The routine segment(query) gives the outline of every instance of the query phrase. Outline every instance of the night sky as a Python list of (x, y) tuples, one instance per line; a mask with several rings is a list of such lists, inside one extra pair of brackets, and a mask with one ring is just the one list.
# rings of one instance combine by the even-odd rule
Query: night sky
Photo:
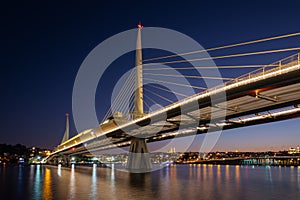
[[(31, 146), (50, 148), (57, 146), (63, 137), (66, 111), (71, 114), (71, 136), (76, 133), (72, 117), (72, 93), (74, 81), (78, 70), (82, 62), (91, 50), (104, 40), (116, 34), (136, 27), (140, 20), (146, 27), (162, 27), (172, 29), (186, 34), (207, 48), (296, 32), (300, 32), (300, 1), (294, 1), (187, 1), (139, 1), (36, 1), (29, 0), (1, 4), (1, 60), (1, 85), (0, 143), (15, 144), (19, 143)], [(300, 146), (299, 119), (226, 131), (222, 135), (214, 150), (275, 150)], [(239, 48), (237, 52), (247, 52), (295, 47), (300, 47), (300, 37), (292, 38)], [(297, 52), (287, 52), (283, 53), (221, 61), (216, 61), (217, 65), (228, 64), (267, 64), (291, 55)], [(107, 85), (107, 90), (102, 91), (101, 98), (96, 99), (102, 102), (95, 105), (99, 119), (105, 114), (109, 100), (109, 90), (111, 86)], [(120, 70), (112, 69), (106, 73), (108, 77), (120, 76)], [(217, 52), (210, 52), (212, 56), (232, 53), (232, 50)], [(197, 150), (197, 142), (190, 149)], [(197, 139), (201, 142), (202, 135)]]

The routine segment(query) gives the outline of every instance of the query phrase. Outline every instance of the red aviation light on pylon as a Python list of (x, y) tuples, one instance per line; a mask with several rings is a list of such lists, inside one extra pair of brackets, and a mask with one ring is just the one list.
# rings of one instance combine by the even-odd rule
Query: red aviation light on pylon
[(140, 23), (136, 26), (140, 29), (142, 29), (144, 26)]

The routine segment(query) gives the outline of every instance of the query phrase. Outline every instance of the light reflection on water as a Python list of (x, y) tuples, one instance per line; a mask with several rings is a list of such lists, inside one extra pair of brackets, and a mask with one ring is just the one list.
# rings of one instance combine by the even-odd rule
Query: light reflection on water
[(69, 189), (69, 198), (67, 199), (75, 199), (75, 193), (76, 189), (75, 180), (75, 166), (73, 163), (71, 166), (70, 184)]
[(95, 164), (93, 164), (92, 175), (91, 189), (90, 198), (98, 199), (97, 186), (97, 165)]
[(239, 191), (240, 191), (240, 177), (241, 179), (240, 174), (240, 167), (241, 166), (237, 165), (236, 164), (234, 172), (235, 178), (235, 182), (234, 182), (236, 190)]
[(267, 182), (271, 182), (272, 184), (272, 178), (271, 167), (269, 166), (265, 166), (265, 176), (266, 174), (265, 178)]
[(61, 164), (58, 164), (58, 168), (57, 172), (58, 176), (62, 177), (61, 176)]
[(45, 171), (44, 179), (43, 190), (43, 199), (53, 199), (52, 193), (52, 189), (51, 185), (52, 187), (51, 178), (51, 170), (48, 168), (46, 168)]
[(39, 165), (37, 165), (36, 168), (35, 176), (34, 181), (34, 191), (33, 195), (34, 194), (33, 198), (36, 199), (41, 199), (41, 185), (42, 187), (41, 180), (41, 176), (40, 172), (41, 174), (40, 170), (41, 166)]
[[(217, 165), (171, 165), (168, 167), (151, 173), (141, 174), (131, 174), (112, 169), (104, 168), (100, 168), (95, 165), (88, 167), (73, 166), (70, 168), (59, 166), (25, 166), (21, 167), (1, 166), (1, 184), (5, 181), (5, 186), (1, 185), (1, 195), (12, 197), (3, 199), (147, 199), (236, 199), (300, 199), (300, 168), (278, 167), (264, 167)], [(11, 189), (16, 189), (12, 193)]]
[(22, 188), (23, 180), (23, 176), (22, 171), (23, 167), (21, 164), (18, 169), (18, 183), (17, 190), (18, 198), (21, 198), (22, 196), (18, 194), (22, 194), (22, 192), (23, 186)]
[(298, 185), (297, 183), (298, 186), (299, 191), (300, 189), (300, 166), (298, 166), (297, 175), (297, 181)]

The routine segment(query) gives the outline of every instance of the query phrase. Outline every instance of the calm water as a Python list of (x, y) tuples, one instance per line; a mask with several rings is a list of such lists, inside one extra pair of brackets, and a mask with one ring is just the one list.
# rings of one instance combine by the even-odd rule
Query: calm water
[(133, 174), (105, 168), (87, 167), (81, 167), (77, 166), (70, 168), (51, 166), (0, 166), (0, 199), (19, 199), (21, 200), (30, 199), (104, 199), (183, 199), (187, 200), (192, 199), (226, 199), (230, 200), (237, 199), (300, 199), (300, 168), (278, 167), (224, 166), (216, 165), (170, 165), (170, 166), (158, 171), (146, 174)]

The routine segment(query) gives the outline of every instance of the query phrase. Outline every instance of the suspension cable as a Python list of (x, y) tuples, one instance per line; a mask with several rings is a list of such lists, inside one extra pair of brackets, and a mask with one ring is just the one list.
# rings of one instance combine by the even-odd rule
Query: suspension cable
[(240, 57), (244, 56), (259, 55), (263, 54), (276, 53), (289, 51), (293, 51), (300, 50), (300, 47), (296, 47), (292, 48), (280, 49), (273, 50), (261, 51), (255, 52), (243, 53), (237, 54), (233, 54), (221, 56), (209, 57), (199, 58), (187, 60), (181, 60), (165, 62), (155, 63), (149, 63), (143, 64), (144, 66), (148, 65), (161, 65), (165, 64), (180, 63), (188, 62), (201, 61), (205, 60), (220, 59), (225, 58)]
[[(103, 118), (103, 122), (108, 117), (109, 113), (114, 114), (112, 113), (112, 109), (113, 107), (115, 111), (116, 110), (120, 109), (121, 113), (124, 109), (122, 109), (126, 106), (122, 105), (125, 103), (123, 102), (122, 101), (122, 100), (125, 94), (129, 91), (133, 89), (132, 86), (134, 84), (128, 84), (132, 81), (132, 76), (130, 79), (126, 79), (131, 81), (126, 82), (121, 89), (117, 96), (114, 100), (109, 110), (105, 116), (105, 118)], [(125, 90), (122, 89), (125, 88)], [(130, 85), (129, 87), (127, 86)]]
[(130, 110), (130, 103), (128, 108), (127, 104), (128, 106), (128, 104), (123, 100), (127, 98), (123, 97), (129, 93), (132, 93), (134, 91), (135, 87), (135, 86), (136, 85), (132, 84), (127, 88), (129, 88), (124, 94), (121, 99), (119, 105), (118, 103), (115, 107), (115, 110), (119, 110), (120, 112), (124, 113)]
[(172, 91), (168, 89), (163, 88), (150, 84), (146, 85), (148, 86), (159, 89), (165, 91), (166, 91), (170, 93), (179, 95), (185, 97), (189, 97), (189, 96), (178, 92)]
[(174, 103), (174, 102), (167, 98), (157, 93), (146, 88), (143, 89), (153, 94), (154, 95), (155, 95), (166, 101), (171, 102), (169, 103)]
[[(237, 69), (254, 68), (261, 68), (263, 66), (279, 66), (277, 65), (242, 65), (240, 66), (207, 66), (189, 67), (183, 67), (175, 68), (167, 67), (157, 68), (153, 68), (151, 65), (151, 68), (143, 68), (143, 71), (162, 70), (187, 70), (204, 69)], [(149, 66), (144, 66), (147, 67)]]
[(146, 94), (144, 92), (143, 96), (150, 100), (153, 104), (155, 104), (159, 105), (160, 104)]
[(128, 94), (129, 93), (134, 90), (134, 84), (132, 84), (132, 81), (134, 81), (134, 78), (130, 78), (132, 79), (126, 83), (125, 91), (124, 89), (119, 97), (117, 102), (113, 104), (116, 107), (120, 106), (124, 101), (122, 100), (124, 100), (124, 96)]
[(145, 105), (148, 109), (148, 112), (152, 112), (152, 110), (148, 103), (145, 101), (143, 101)]
[(205, 49), (201, 50), (193, 51), (179, 54), (166, 56), (159, 57), (147, 59), (143, 60), (145, 61), (149, 61), (158, 60), (166, 58), (176, 57), (186, 55), (192, 54), (199, 53), (207, 51), (207, 52), (210, 51), (218, 50), (222, 49), (229, 48), (246, 45), (262, 42), (274, 40), (279, 39), (296, 36), (300, 35), (300, 32), (295, 32), (297, 33), (294, 33), (282, 35), (277, 36), (273, 37), (266, 38), (255, 40), (245, 42), (230, 44), (231, 45), (227, 45), (216, 47), (211, 48), (204, 50)]
[(232, 80), (235, 78), (229, 78), (217, 77), (213, 77), (197, 76), (181, 75), (167, 74), (163, 74), (147, 73), (143, 73), (146, 75), (152, 75), (161, 76), (172, 77), (176, 77), (195, 78), (206, 79), (221, 80)]
[[(134, 71), (136, 70), (132, 70), (125, 82), (121, 89), (120, 90), (120, 91), (116, 97), (113, 101), (110, 107), (104, 116), (102, 120), (103, 123), (106, 120), (110, 113), (112, 114), (112, 112), (111, 107), (115, 105), (120, 102), (123, 98), (120, 97), (123, 96), (125, 92), (124, 88), (125, 88), (127, 92), (128, 91), (128, 87), (129, 83), (133, 81), (134, 77)], [(132, 85), (131, 83), (130, 85)]]
[(163, 83), (170, 84), (180, 86), (193, 88), (202, 90), (206, 90), (207, 88), (196, 86), (189, 85), (185, 84), (176, 83), (165, 81), (154, 79), (149, 78), (145, 78), (143, 79), (147, 80)]

